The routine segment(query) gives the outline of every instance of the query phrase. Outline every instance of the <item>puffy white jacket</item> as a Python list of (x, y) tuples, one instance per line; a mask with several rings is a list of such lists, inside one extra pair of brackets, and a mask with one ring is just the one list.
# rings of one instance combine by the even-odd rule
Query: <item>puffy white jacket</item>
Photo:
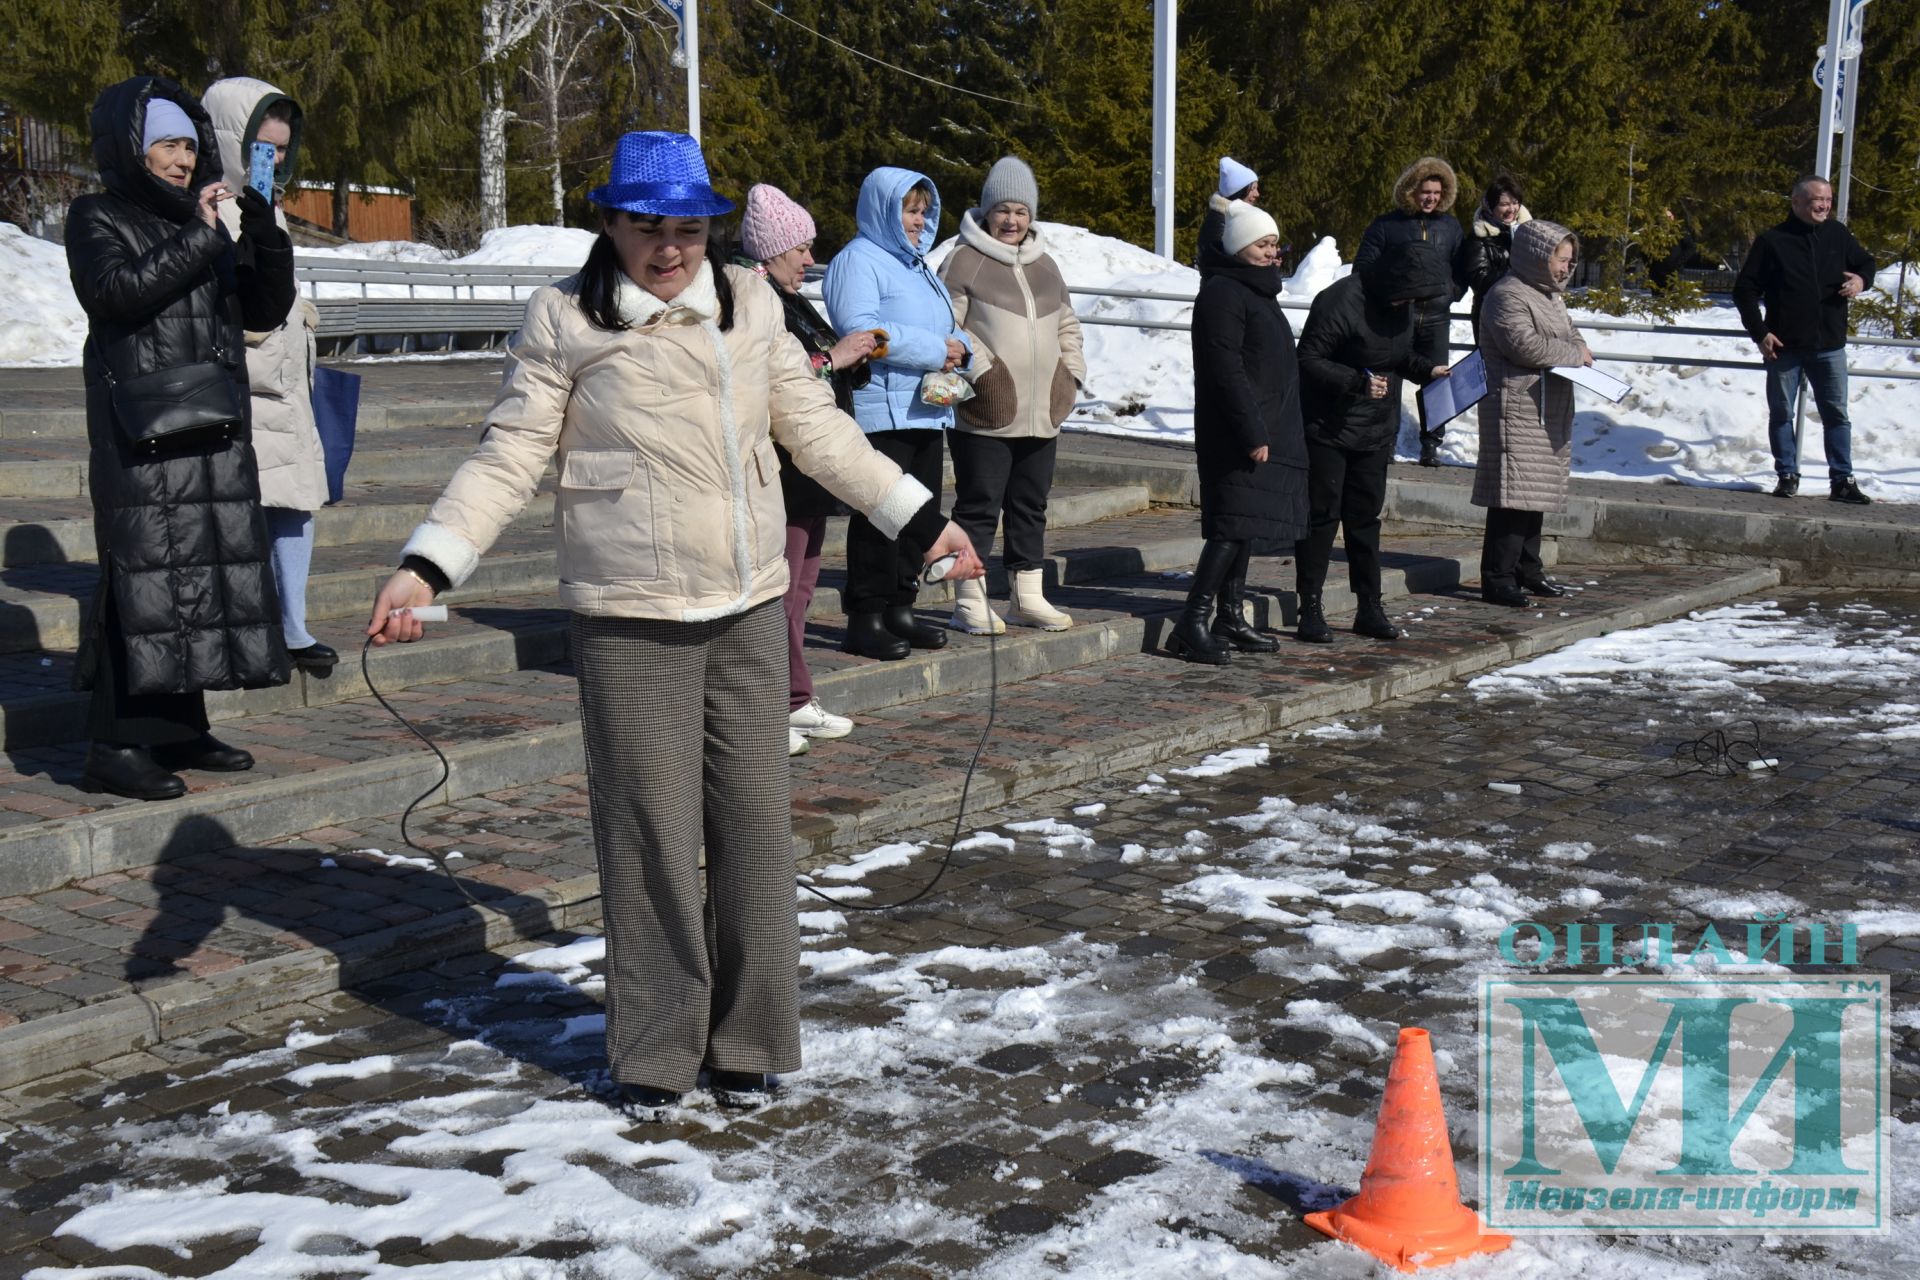
[[(246, 333), (246, 364), (251, 388), (253, 445), (258, 463), (262, 506), (313, 512), (328, 501), (324, 456), (311, 403), (317, 313), (310, 301), (298, 300), (284, 323), (272, 331)], [(266, 82), (242, 76), (216, 81), (201, 98), (213, 122), (228, 186), (237, 191), (247, 182), (249, 149), (268, 108), (288, 96)], [(241, 235), (237, 200), (219, 203), (218, 213), (230, 236), (238, 243)], [(287, 167), (291, 169), (301, 130), (297, 114)], [(276, 203), (274, 216), (281, 227), (287, 225), (283, 209)]]
[(774, 439), (826, 488), (864, 514), (887, 536), (896, 536), (933, 495), (871, 447), (853, 420), (836, 408), (830, 386), (817, 377), (801, 345), (786, 331), (781, 303), (769, 285), (748, 270), (726, 267), (735, 298), (732, 329), (720, 332), (712, 263), (703, 263), (698, 275), (670, 305), (622, 278), (618, 308), (632, 328), (617, 333), (594, 327), (576, 301), (577, 276), (540, 289), (529, 299), (524, 325), (511, 344), (501, 393), (488, 415), (480, 448), (456, 473), (404, 550), (433, 562), (456, 587), (474, 571), (480, 556), (530, 500), (551, 458), (558, 454), (557, 530), (561, 597), (568, 608), (588, 614), (698, 621), (739, 613), (786, 592), (785, 518)]

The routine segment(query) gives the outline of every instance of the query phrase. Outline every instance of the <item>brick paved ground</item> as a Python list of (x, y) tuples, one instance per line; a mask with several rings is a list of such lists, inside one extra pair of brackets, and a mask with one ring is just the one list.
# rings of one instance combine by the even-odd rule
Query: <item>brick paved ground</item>
[[(1920, 740), (1887, 730), (1911, 719), (1910, 690), (1880, 681), (1873, 665), (1920, 624), (1920, 595), (1873, 594), (1881, 615), (1843, 609), (1858, 592), (1783, 595), (1817, 641), (1859, 653), (1858, 674), (1724, 690), (1660, 668), (1535, 697), (1454, 686), (1267, 740), (1269, 761), (1215, 778), (1182, 776), (1179, 762), (968, 819), (1003, 838), (965, 850), (930, 905), (870, 917), (809, 905), (804, 1017), (810, 1065), (765, 1112), (730, 1118), (700, 1099), (664, 1126), (627, 1126), (600, 1106), (597, 964), (473, 957), (0, 1095), (8, 1202), (0, 1272), (98, 1276), (317, 1275), (356, 1255), (351, 1273), (551, 1276), (1376, 1275), (1297, 1218), (1352, 1186), (1363, 1160), (1394, 1026), (1417, 1022), (1436, 1033), (1458, 1158), (1472, 1165), (1472, 989), (1508, 919), (1743, 920), (1755, 904), (1821, 920), (1916, 906), (1912, 867)], [(1532, 1239), (1463, 1275), (1902, 1275), (1915, 1238), (1911, 1178), (1898, 1182), (1893, 1237), (1624, 1240)], [(563, 858), (579, 798), (564, 782), (437, 817), (436, 834), (502, 835), (531, 874)], [(1681, 741), (1751, 715), (1780, 770), (1729, 779), (1676, 770)], [(1896, 1019), (1895, 1151), (1920, 1120), (1920, 1024)], [(1865, 965), (1893, 975), (1899, 1005), (1916, 996), (1920, 937), (1869, 936)], [(882, 903), (918, 887), (932, 870), (926, 856), (859, 881)], [(342, 860), (336, 871), (367, 891), (416, 874)], [(1165, 667), (1168, 698), (1206, 697), (1208, 679)], [(83, 1221), (110, 1249), (63, 1230), (88, 1205), (108, 1205)], [(361, 833), (315, 832), (313, 844), (352, 845)], [(939, 820), (897, 839), (944, 840)], [(1518, 797), (1485, 791), (1488, 780), (1520, 781)], [(1224, 893), (1223, 876), (1265, 893)], [(187, 1235), (191, 1258), (161, 1247)]]
[[(0, 1027), (297, 949), (326, 945), (460, 905), (443, 884), (423, 870), (379, 866), (350, 855), (359, 848), (406, 852), (392, 819), (310, 831), (258, 850), (202, 854), (235, 842), (212, 818), (185, 822), (158, 864), (0, 903)], [(1229, 713), (1255, 700), (1387, 679), (1486, 640), (1560, 620), (1500, 610), (1464, 596), (1421, 596), (1397, 604), (1410, 635), (1392, 646), (1347, 637), (1327, 648), (1290, 643), (1272, 658), (1209, 669), (1145, 652), (1009, 684), (999, 692), (994, 730), (979, 763), (985, 775), (1042, 764), (1054, 753), (1081, 751), (1133, 731), (1150, 731), (1208, 711)], [(986, 719), (990, 695), (984, 689), (911, 702), (859, 716), (861, 731), (793, 760), (796, 826), (804, 836), (838, 814), (856, 814), (917, 788), (957, 788)], [(466, 855), (460, 872), (505, 892), (563, 880), (592, 868), (583, 806), (569, 779), (554, 787), (519, 787), (463, 801), (414, 829)], [(256, 754), (251, 775), (188, 774), (195, 789), (242, 785), (248, 777), (283, 777), (417, 749), (409, 732), (368, 699), (222, 723), (223, 738)], [(568, 664), (425, 686), (394, 695), (395, 704), (444, 748), (574, 723), (575, 687)], [(133, 803), (77, 791), (80, 747), (16, 751), (0, 774), (0, 828)], [(1620, 605), (1715, 579), (1711, 570), (1638, 567), (1568, 572), (1568, 581), (1593, 583), (1555, 615)], [(1181, 584), (1144, 578), (1060, 594), (1086, 624), (1176, 602)], [(820, 627), (816, 673), (867, 663), (836, 650), (837, 630)]]

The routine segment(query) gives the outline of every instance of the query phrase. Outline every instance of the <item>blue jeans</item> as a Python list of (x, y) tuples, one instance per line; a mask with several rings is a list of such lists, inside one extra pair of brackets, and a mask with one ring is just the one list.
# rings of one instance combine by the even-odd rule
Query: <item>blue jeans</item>
[(301, 649), (315, 644), (315, 639), (306, 629), (306, 592), (313, 546), (313, 518), (310, 512), (268, 507), (263, 508), (271, 538), (271, 557), (280, 597), (283, 634), (289, 649)]
[(1812, 390), (1823, 429), (1824, 449), (1831, 480), (1851, 476), (1850, 423), (1847, 413), (1848, 384), (1845, 347), (1823, 352), (1800, 349), (1785, 349), (1766, 366), (1770, 442), (1778, 475), (1798, 475), (1800, 470), (1794, 420), (1800, 378), (1804, 375)]

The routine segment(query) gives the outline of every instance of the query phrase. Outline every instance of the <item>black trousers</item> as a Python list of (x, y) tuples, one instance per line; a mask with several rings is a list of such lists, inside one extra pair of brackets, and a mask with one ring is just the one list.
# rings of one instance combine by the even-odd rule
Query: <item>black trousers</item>
[(992, 548), (996, 526), (1004, 519), (1003, 565), (1008, 572), (1043, 566), (1047, 503), (1057, 455), (1057, 437), (1000, 438), (956, 429), (948, 438), (954, 461), (956, 498), (951, 517), (967, 532), (983, 562)]
[(1544, 513), (1491, 506), (1487, 512), (1481, 564), (1482, 590), (1492, 587), (1518, 587), (1523, 583), (1540, 581), (1545, 575), (1540, 550)]
[[(892, 605), (911, 605), (916, 598), (923, 562), (895, 539), (885, 537), (864, 517), (856, 513), (850, 519), (847, 536), (847, 585), (845, 605), (848, 614), (876, 613)], [(910, 429), (867, 433), (867, 442), (936, 494), (941, 491), (944, 456), (940, 429)]]
[(104, 611), (100, 623), (97, 664), (86, 721), (89, 738), (96, 743), (131, 746), (156, 746), (190, 742), (209, 729), (204, 692), (132, 694), (127, 690), (125, 649), (110, 588), (100, 593), (98, 607)]
[(1310, 515), (1308, 536), (1295, 544), (1297, 589), (1301, 595), (1319, 595), (1323, 589), (1337, 528), (1343, 530), (1351, 588), (1357, 596), (1378, 596), (1381, 591), (1379, 539), (1388, 472), (1395, 448), (1391, 442), (1374, 450), (1349, 450), (1307, 439)]
[[(1420, 360), (1432, 367), (1449, 365), (1450, 301), (1440, 300), (1431, 303), (1415, 305), (1423, 308), (1417, 313), (1413, 349)], [(1416, 395), (1422, 439), (1437, 441), (1444, 436), (1445, 423), (1430, 428), (1427, 423), (1424, 399)]]

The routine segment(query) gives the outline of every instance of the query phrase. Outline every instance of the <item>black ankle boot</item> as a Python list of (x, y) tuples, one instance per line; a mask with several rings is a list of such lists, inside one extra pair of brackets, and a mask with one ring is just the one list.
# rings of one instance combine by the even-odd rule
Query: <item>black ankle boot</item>
[(1195, 570), (1185, 606), (1166, 643), (1169, 652), (1190, 661), (1210, 665), (1228, 665), (1231, 660), (1231, 649), (1214, 636), (1209, 626), (1209, 610), (1222, 590), (1238, 556), (1239, 544), (1211, 538), (1205, 544)]
[(208, 733), (202, 732), (196, 740), (185, 743), (171, 744), (155, 748), (152, 753), (155, 761), (166, 768), (179, 769), (185, 768), (223, 772), (236, 772), (250, 770), (254, 764), (254, 758), (245, 750), (229, 746)]
[(1259, 631), (1246, 621), (1244, 609), (1245, 578), (1247, 557), (1246, 544), (1242, 544), (1242, 550), (1237, 557), (1234, 568), (1218, 593), (1217, 604), (1210, 630), (1213, 636), (1239, 652), (1270, 653), (1278, 651), (1278, 641)]
[(621, 1082), (616, 1084), (618, 1109), (629, 1118), (644, 1122), (658, 1121), (663, 1117), (663, 1113), (680, 1104), (682, 1097), (680, 1093), (651, 1086)]
[(911, 650), (908, 641), (887, 629), (879, 612), (848, 614), (844, 650), (857, 655), (885, 661), (901, 660), (907, 657)]
[(305, 647), (290, 650), (290, 655), (295, 665), (301, 670), (320, 679), (329, 678), (340, 659), (337, 651), (322, 643), (316, 642)]
[(715, 1101), (721, 1106), (736, 1109), (751, 1109), (765, 1104), (777, 1094), (779, 1087), (775, 1077), (767, 1073), (711, 1070), (709, 1074), (709, 1089)]
[(176, 798), (187, 792), (186, 783), (182, 779), (157, 764), (146, 747), (102, 743), (91, 743), (87, 752), (81, 786), (88, 792), (105, 792), (142, 801)]
[(1402, 633), (1392, 625), (1385, 612), (1379, 595), (1359, 596), (1359, 608), (1351, 629), (1357, 634), (1385, 641), (1397, 640)]
[(911, 648), (927, 650), (937, 650), (945, 647), (948, 636), (947, 630), (922, 624), (915, 616), (910, 605), (894, 605), (886, 608), (881, 615), (885, 628), (894, 635), (908, 642)]
[(1299, 640), (1311, 643), (1331, 643), (1333, 634), (1326, 621), (1320, 591), (1308, 592), (1301, 591), (1299, 595), (1296, 635)]

